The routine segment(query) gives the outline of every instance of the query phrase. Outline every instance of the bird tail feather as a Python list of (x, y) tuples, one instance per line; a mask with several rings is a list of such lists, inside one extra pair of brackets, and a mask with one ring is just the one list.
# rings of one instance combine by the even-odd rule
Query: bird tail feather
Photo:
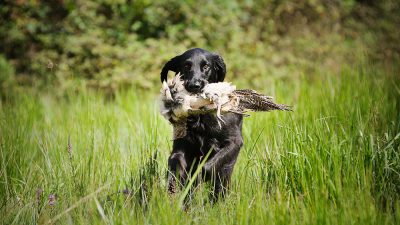
[(253, 90), (245, 89), (241, 89), (243, 90), (236, 90), (235, 89), (234, 94), (238, 96), (240, 100), (239, 103), (239, 108), (244, 111), (268, 111), (275, 110), (292, 111), (291, 107), (283, 104), (279, 104), (275, 103), (272, 101), (272, 97), (260, 94)]

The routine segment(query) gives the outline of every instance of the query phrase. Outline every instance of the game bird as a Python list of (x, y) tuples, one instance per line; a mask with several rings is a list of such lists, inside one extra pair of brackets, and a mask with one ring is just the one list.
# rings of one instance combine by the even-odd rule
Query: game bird
[(221, 115), (228, 112), (242, 114), (248, 116), (246, 113), (252, 111), (267, 111), (276, 110), (291, 111), (291, 107), (281, 104), (277, 104), (272, 101), (272, 97), (260, 94), (253, 90), (248, 89), (236, 90), (235, 86), (228, 82), (208, 83), (203, 89), (201, 93), (195, 94), (189, 93), (184, 87), (184, 82), (181, 78), (181, 74), (177, 74), (173, 79), (167, 82), (165, 80), (162, 85), (160, 98), (161, 102), (160, 111), (164, 118), (171, 122), (173, 126), (173, 131), (174, 139), (180, 138), (186, 136), (186, 118), (191, 115), (210, 113), (215, 112), (218, 119), (219, 125), (224, 122)]

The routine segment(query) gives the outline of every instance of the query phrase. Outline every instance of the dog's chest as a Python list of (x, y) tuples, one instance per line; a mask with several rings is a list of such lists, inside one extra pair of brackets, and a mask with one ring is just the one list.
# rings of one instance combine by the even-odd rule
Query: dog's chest
[(196, 135), (209, 136), (214, 136), (216, 135), (222, 131), (222, 127), (219, 126), (216, 116), (212, 114), (207, 114), (203, 115), (199, 115), (193, 116), (188, 117), (187, 122), (187, 127), (188, 131)]

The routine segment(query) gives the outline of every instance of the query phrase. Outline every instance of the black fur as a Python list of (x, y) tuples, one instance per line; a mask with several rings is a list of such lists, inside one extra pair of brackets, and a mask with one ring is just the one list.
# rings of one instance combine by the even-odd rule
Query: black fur
[[(224, 194), (228, 187), (231, 175), (240, 150), (243, 144), (242, 133), (242, 115), (228, 113), (223, 115), (224, 123), (221, 123), (222, 127), (219, 126), (216, 116), (212, 114), (193, 116), (189, 117), (187, 123), (187, 136), (174, 140), (172, 152), (168, 162), (169, 169), (168, 188), (170, 193), (175, 193), (177, 181), (182, 185), (186, 184), (187, 180), (196, 170), (200, 162), (207, 154), (211, 150), (211, 154), (202, 169), (202, 177), (206, 180), (212, 182), (214, 189), (213, 197), (217, 197), (221, 194)], [(185, 88), (189, 91), (195, 93), (200, 92), (206, 83), (210, 83), (223, 81), (225, 76), (226, 70), (225, 64), (221, 56), (209, 52), (202, 49), (196, 48), (187, 51), (181, 55), (175, 57), (166, 63), (161, 72), (161, 81), (167, 80), (168, 71), (172, 71), (181, 74), (184, 80)]]

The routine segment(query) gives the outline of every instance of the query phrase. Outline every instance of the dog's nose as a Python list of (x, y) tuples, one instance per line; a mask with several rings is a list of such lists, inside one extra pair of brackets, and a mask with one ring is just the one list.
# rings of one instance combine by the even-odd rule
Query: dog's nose
[(203, 87), (203, 85), (201, 81), (196, 81), (194, 82), (190, 82), (187, 87), (188, 91), (193, 92), (200, 92)]
[(201, 83), (198, 81), (194, 83), (189, 85), (191, 87), (189, 88), (196, 89), (200, 89), (201, 87)]

